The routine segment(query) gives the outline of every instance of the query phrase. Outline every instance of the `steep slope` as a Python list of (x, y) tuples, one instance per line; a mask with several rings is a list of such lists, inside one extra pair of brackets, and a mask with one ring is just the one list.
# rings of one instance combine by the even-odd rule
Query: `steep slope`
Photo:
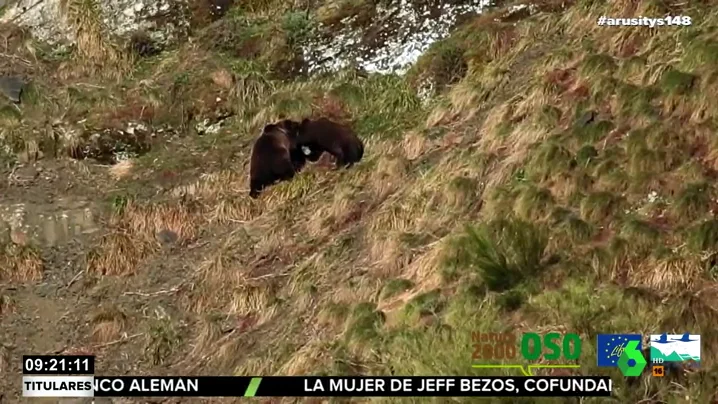
[[(190, 42), (149, 57), (132, 56), (103, 41), (84, 41), (76, 54), (55, 54), (20, 31), (6, 31), (15, 58), (2, 62), (2, 70), (34, 77), (20, 108), (3, 105), (1, 131), (6, 143), (1, 201), (9, 223), (17, 209), (27, 212), (20, 228), (14, 223), (0, 258), (0, 366), (3, 390), (18, 394), (17, 362), (23, 353), (90, 352), (98, 355), (98, 374), (491, 374), (471, 367), (471, 331), (573, 331), (584, 337), (580, 373), (613, 375), (619, 401), (709, 402), (715, 400), (718, 308), (716, 155), (718, 43), (716, 2), (590, 1), (543, 1), (532, 14), (506, 16), (504, 9), (465, 19), (451, 36), (434, 44), (405, 76), (366, 74), (350, 70), (306, 78), (305, 47), (319, 39), (318, 29), (338, 30), (341, 20), (360, 27), (371, 23), (379, 6), (358, 0), (310, 4), (315, 12), (292, 11), (283, 1), (245, 1), (195, 33)], [(351, 121), (366, 143), (365, 161), (350, 170), (332, 171), (319, 164), (255, 201), (247, 198), (247, 163), (252, 141), (266, 121), (314, 115)], [(625, 387), (617, 371), (596, 368), (596, 333), (688, 332), (702, 334), (704, 369), (670, 384), (659, 379), (644, 380), (645, 388)], [(691, 27), (599, 27), (598, 16), (660, 16), (667, 14), (693, 16)], [(383, 37), (369, 28), (365, 41)]]

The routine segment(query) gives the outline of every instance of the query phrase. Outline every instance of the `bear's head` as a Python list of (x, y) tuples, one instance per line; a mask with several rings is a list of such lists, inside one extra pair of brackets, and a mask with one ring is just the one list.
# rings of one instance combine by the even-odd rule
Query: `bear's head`
[(284, 131), (290, 137), (294, 138), (298, 135), (300, 128), (300, 123), (289, 119), (285, 119), (275, 123), (275, 127), (280, 129)]

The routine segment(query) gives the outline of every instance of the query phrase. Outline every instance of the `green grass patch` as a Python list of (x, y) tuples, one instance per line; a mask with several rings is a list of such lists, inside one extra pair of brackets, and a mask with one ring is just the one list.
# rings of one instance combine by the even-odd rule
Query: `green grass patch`
[(575, 164), (573, 157), (573, 153), (566, 147), (563, 136), (555, 136), (545, 141), (541, 142), (534, 146), (535, 148), (531, 155), (527, 168), (532, 177), (539, 181), (543, 181), (554, 176), (558, 173), (569, 171)]
[(612, 122), (604, 120), (590, 123), (584, 126), (574, 128), (574, 134), (580, 145), (581, 144), (593, 144), (605, 138), (605, 136), (613, 130), (615, 126)]
[[(653, 305), (625, 295), (619, 287), (606, 285), (597, 288), (595, 281), (590, 277), (585, 277), (581, 279), (570, 279), (565, 282), (562, 287), (556, 290), (547, 291), (540, 295), (534, 297), (531, 302), (526, 308), (526, 312), (543, 324), (565, 324), (568, 330), (582, 334), (584, 341), (588, 340), (587, 336), (593, 336), (599, 333), (624, 333), (631, 332), (640, 333), (651, 330), (656, 329), (659, 317)], [(584, 360), (589, 361), (592, 356), (595, 366), (595, 354), (584, 355)], [(587, 353), (596, 351), (584, 347), (583, 352)], [(626, 311), (625, 307), (632, 307)]]
[(593, 54), (595, 55), (590, 55), (584, 59), (580, 67), (579, 71), (582, 77), (586, 78), (590, 78), (603, 75), (608, 76), (612, 76), (617, 71), (618, 67), (617, 63), (614, 58), (606, 54)]
[(576, 154), (575, 158), (578, 165), (582, 167), (586, 167), (593, 161), (598, 157), (598, 152), (594, 146), (589, 144), (586, 144), (579, 149)]
[(657, 109), (653, 103), (659, 94), (658, 90), (654, 87), (643, 87), (631, 84), (623, 83), (618, 86), (618, 100), (620, 104), (619, 110), (622, 115), (627, 118), (646, 117), (653, 118), (657, 117)]
[(555, 219), (554, 227), (557, 232), (565, 237), (565, 239), (578, 244), (590, 241), (597, 233), (597, 228), (593, 225), (585, 221), (569, 210), (563, 208), (559, 208), (552, 215)]
[(467, 71), (468, 67), (464, 57), (465, 49), (459, 44), (454, 41), (446, 40), (435, 42), (421, 57), (408, 73), (408, 78), (413, 81), (419, 81), (425, 79), (429, 79), (441, 90), (446, 86), (455, 83), (464, 77)]
[(518, 192), (514, 204), (514, 213), (520, 218), (526, 220), (531, 220), (540, 221), (547, 217), (555, 201), (551, 193), (548, 189), (537, 186), (531, 183), (525, 183), (517, 187)]
[(683, 53), (682, 64), (689, 71), (710, 66), (714, 66), (718, 65), (718, 41), (707, 38), (694, 38), (687, 42), (684, 42), (685, 50)]
[(476, 227), (467, 225), (466, 233), (455, 241), (452, 265), (477, 273), (490, 291), (501, 292), (514, 288), (523, 283), (533, 279), (545, 269), (543, 260), (548, 242), (547, 234), (540, 228), (530, 223), (516, 219), (506, 219), (493, 221)]
[(366, 302), (368, 303), (360, 303), (355, 306), (347, 319), (345, 326), (345, 338), (349, 341), (363, 342), (372, 340), (377, 337), (384, 322), (384, 313), (378, 312), (375, 304)]
[(689, 247), (696, 252), (714, 251), (718, 250), (718, 219), (709, 219), (688, 229), (687, 239)]
[(382, 289), (381, 296), (382, 299), (385, 299), (393, 297), (408, 290), (413, 287), (414, 284), (411, 280), (402, 278), (398, 278), (396, 279), (392, 279), (387, 282)]
[(690, 183), (685, 186), (676, 197), (674, 202), (671, 206), (674, 215), (683, 221), (693, 221), (707, 214), (710, 209), (711, 198), (713, 194), (713, 187), (708, 182), (701, 182), (699, 183)]
[(581, 215), (584, 219), (594, 223), (600, 222), (612, 215), (618, 206), (619, 202), (619, 198), (610, 192), (604, 191), (600, 191), (591, 193), (585, 196), (580, 203), (580, 209)]
[(643, 252), (652, 250), (660, 240), (661, 234), (657, 228), (649, 222), (633, 215), (629, 215), (623, 218), (620, 229), (620, 236), (628, 240), (632, 247), (637, 252)]
[(687, 95), (692, 89), (698, 78), (697, 76), (670, 68), (669, 70), (665, 71), (660, 80), (660, 85), (663, 90), (669, 94), (674, 95)]

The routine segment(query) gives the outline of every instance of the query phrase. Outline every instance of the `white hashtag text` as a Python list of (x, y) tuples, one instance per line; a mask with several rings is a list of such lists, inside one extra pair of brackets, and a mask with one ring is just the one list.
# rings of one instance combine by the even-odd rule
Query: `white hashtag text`
[(644, 26), (653, 28), (661, 26), (688, 26), (692, 25), (692, 18), (689, 16), (668, 16), (660, 18), (641, 17), (631, 18), (615, 18), (604, 16), (598, 17), (597, 24), (600, 26)]

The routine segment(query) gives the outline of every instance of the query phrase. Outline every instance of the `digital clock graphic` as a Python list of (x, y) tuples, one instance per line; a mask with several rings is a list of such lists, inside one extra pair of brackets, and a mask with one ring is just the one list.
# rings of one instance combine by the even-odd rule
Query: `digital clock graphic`
[(73, 375), (94, 374), (94, 356), (86, 355), (69, 355), (65, 356), (51, 355), (23, 355), (23, 374), (30, 375), (48, 375), (52, 374), (61, 375)]

